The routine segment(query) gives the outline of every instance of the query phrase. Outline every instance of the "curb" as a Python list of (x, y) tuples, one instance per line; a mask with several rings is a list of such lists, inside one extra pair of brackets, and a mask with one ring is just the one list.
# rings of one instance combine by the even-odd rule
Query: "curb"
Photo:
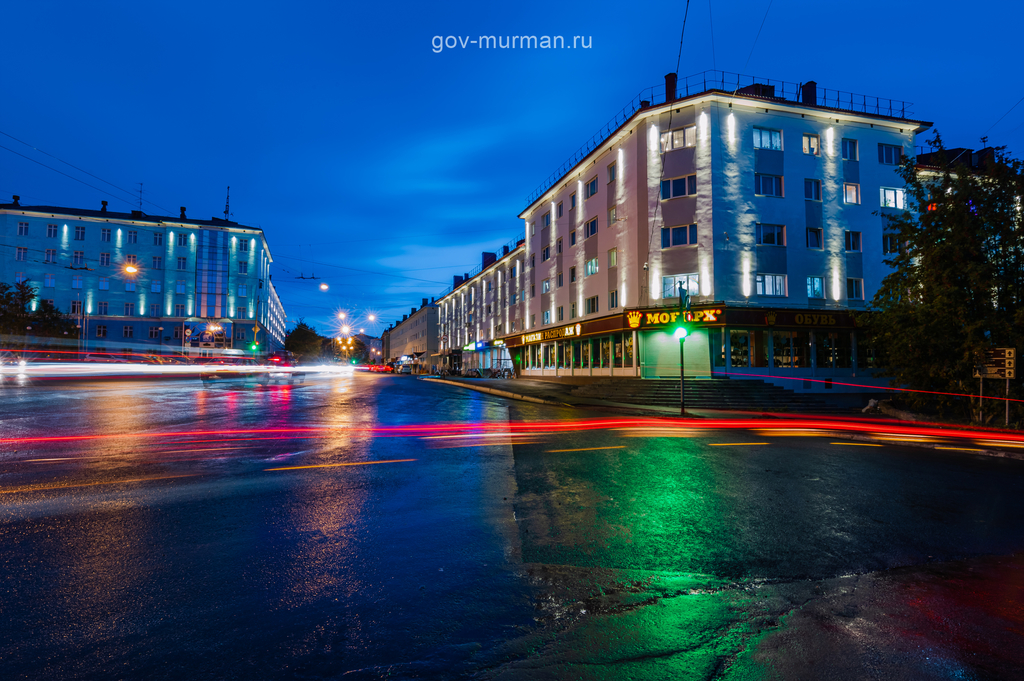
[(453, 381), (437, 378), (425, 377), (418, 380), (423, 380), (457, 386), (476, 391), (490, 394), (498, 396), (552, 406), (567, 407), (574, 407), (574, 405), (562, 402), (558, 402), (544, 399), (481, 386), (472, 385), (463, 382)]

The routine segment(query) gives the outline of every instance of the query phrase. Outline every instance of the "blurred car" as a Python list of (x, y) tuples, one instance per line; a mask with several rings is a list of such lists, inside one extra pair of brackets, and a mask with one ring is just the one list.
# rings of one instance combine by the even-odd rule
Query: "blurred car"
[(412, 368), (410, 364), (406, 364), (401, 366), (397, 369), (396, 373), (405, 374), (412, 374)]
[(262, 385), (268, 385), (271, 374), (254, 359), (241, 357), (220, 357), (218, 358), (205, 358), (204, 364), (207, 368), (199, 374), (204, 385), (212, 385), (221, 383), (244, 384), (250, 383)]

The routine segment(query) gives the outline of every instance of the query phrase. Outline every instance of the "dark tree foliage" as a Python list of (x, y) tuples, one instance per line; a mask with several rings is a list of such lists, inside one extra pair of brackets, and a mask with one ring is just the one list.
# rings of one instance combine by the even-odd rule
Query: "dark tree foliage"
[(285, 349), (293, 353), (301, 362), (310, 362), (318, 360), (321, 356), (324, 339), (316, 332), (315, 328), (306, 324), (301, 317), (295, 327), (285, 336)]
[[(897, 236), (900, 248), (887, 262), (892, 268), (860, 321), (872, 337), (883, 375), (891, 377), (891, 386), (925, 391), (978, 394), (979, 382), (972, 375), (990, 347), (1021, 347), (1021, 330), (1024, 323), (1024, 232), (1020, 214), (1024, 185), (1021, 162), (1008, 157), (1001, 147), (975, 167), (947, 152), (938, 133), (932, 142), (939, 159), (929, 168), (918, 167), (913, 159), (907, 159), (899, 170), (906, 184), (906, 211), (887, 217), (886, 233)], [(977, 419), (978, 400), (922, 393), (901, 393), (900, 399), (913, 408), (938, 412), (941, 416)], [(1003, 394), (1006, 382), (986, 380), (987, 394)], [(986, 404), (987, 420), (1003, 413), (1003, 405)]]
[(71, 316), (61, 312), (44, 299), (39, 301), (35, 310), (31, 310), (31, 303), (36, 297), (37, 289), (25, 282), (12, 285), (0, 282), (0, 333), (18, 336), (44, 337), (54, 337), (74, 339), (78, 337), (78, 328), (75, 321)]

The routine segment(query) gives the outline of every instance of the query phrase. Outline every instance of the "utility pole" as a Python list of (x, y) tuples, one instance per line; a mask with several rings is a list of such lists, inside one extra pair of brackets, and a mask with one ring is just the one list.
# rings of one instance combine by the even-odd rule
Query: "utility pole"
[(224, 217), (225, 221), (229, 220), (230, 211), (229, 207), (230, 201), (230, 186), (228, 186), (227, 189), (226, 201), (224, 213)]

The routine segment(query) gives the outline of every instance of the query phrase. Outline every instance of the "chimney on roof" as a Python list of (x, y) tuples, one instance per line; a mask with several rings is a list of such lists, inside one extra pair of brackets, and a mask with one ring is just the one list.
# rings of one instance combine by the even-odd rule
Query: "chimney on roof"
[(640, 105), (640, 110), (645, 109), (650, 106), (650, 101), (646, 100), (641, 100)]
[(428, 303), (428, 299), (427, 298), (423, 298), (422, 300), (421, 307), (425, 307)]
[(408, 315), (403, 315), (402, 321), (406, 321), (408, 319)]
[(456, 288), (464, 282), (463, 278), (458, 275), (454, 275), (453, 278), (453, 289)]
[(106, 200), (102, 200), (104, 201), (101, 201), (101, 212), (106, 214), (107, 210), (108, 203)]
[(508, 255), (509, 251), (510, 250), (508, 245), (507, 244), (503, 246), (503, 256)]
[(141, 218), (143, 214), (141, 210), (133, 210), (132, 209), (131, 214), (133, 218)]
[(482, 269), (486, 269), (487, 267), (495, 262), (497, 258), (495, 253), (491, 252), (482, 252)]
[(801, 86), (801, 103), (808, 105), (817, 105), (817, 87), (815, 81), (809, 81)]
[(468, 281), (470, 277), (471, 276), (467, 273), (464, 273), (463, 279), (464, 281)]
[(181, 205), (180, 210), (180, 219), (185, 221), (186, 217), (186, 207)]
[(18, 195), (13, 195), (12, 197), (14, 206), (20, 206), (20, 196)]
[(430, 298), (432, 306), (435, 302), (435, 298), (433, 296)]
[(676, 101), (677, 73), (669, 73), (664, 76), (665, 80), (665, 89), (666, 103)]
[(412, 307), (414, 308), (411, 308), (411, 313), (409, 314), (415, 314), (416, 312), (416, 308)]

